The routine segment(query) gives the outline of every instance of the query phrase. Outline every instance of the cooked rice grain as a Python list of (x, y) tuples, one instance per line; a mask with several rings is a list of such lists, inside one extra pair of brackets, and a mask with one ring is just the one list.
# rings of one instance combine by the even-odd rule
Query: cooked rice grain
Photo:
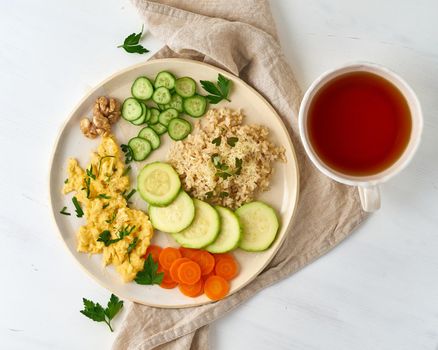
[[(179, 174), (185, 190), (194, 197), (208, 202), (215, 205), (221, 205), (233, 209), (253, 200), (258, 191), (266, 191), (269, 187), (270, 181), (273, 171), (273, 162), (277, 160), (286, 162), (285, 148), (276, 146), (268, 140), (269, 131), (267, 127), (259, 125), (242, 125), (243, 115), (240, 111), (235, 111), (228, 109), (210, 109), (201, 121), (197, 121), (193, 132), (185, 140), (176, 142), (172, 145), (168, 157), (169, 161)], [(222, 164), (226, 164), (229, 168), (226, 172), (234, 174), (224, 179), (216, 174), (222, 172), (213, 164), (212, 157), (217, 154)], [(240, 175), (235, 175), (236, 167), (236, 158), (241, 159), (242, 163)], [(227, 142), (227, 138), (236, 137), (238, 140), (232, 148)], [(221, 142), (219, 147), (211, 142), (221, 136)]]

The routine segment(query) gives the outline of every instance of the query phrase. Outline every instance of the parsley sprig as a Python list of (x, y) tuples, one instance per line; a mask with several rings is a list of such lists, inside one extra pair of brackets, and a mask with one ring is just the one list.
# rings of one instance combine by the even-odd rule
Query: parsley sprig
[(213, 164), (217, 170), (216, 174), (215, 175), (224, 179), (225, 180), (229, 177), (235, 175), (240, 175), (243, 161), (239, 158), (235, 158), (235, 168), (233, 171), (226, 163), (222, 163), (219, 154), (213, 154), (211, 158)]
[(232, 83), (229, 79), (225, 78), (222, 74), (218, 73), (217, 86), (212, 82), (204, 80), (200, 81), (202, 88), (211, 94), (206, 96), (210, 104), (216, 104), (223, 100), (230, 102), (229, 95)]
[(145, 285), (161, 284), (165, 273), (161, 272), (157, 273), (158, 267), (158, 263), (154, 262), (150, 253), (144, 263), (144, 269), (138, 272), (136, 276), (135, 280), (138, 284)]
[(99, 304), (85, 298), (83, 298), (84, 309), (80, 311), (82, 314), (96, 322), (105, 322), (108, 326), (111, 332), (113, 332), (113, 329), (111, 325), (111, 321), (119, 312), (123, 306), (123, 301), (119, 300), (119, 298), (112, 293), (106, 308), (104, 308)]
[(128, 36), (124, 39), (124, 43), (121, 45), (117, 46), (117, 48), (123, 48), (126, 52), (131, 53), (136, 53), (141, 54), (149, 52), (149, 50), (145, 48), (140, 44), (139, 43), (141, 39), (143, 32), (144, 27), (142, 26), (141, 32), (137, 33), (133, 33)]

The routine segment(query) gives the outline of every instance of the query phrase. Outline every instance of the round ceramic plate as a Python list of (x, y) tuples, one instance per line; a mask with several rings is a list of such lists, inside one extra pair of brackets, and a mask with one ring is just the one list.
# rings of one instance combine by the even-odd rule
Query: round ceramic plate
[[(50, 179), (50, 195), (53, 215), (62, 238), (76, 261), (97, 281), (103, 286), (120, 297), (147, 305), (161, 307), (188, 307), (211, 302), (205, 295), (193, 299), (182, 295), (177, 288), (172, 290), (163, 289), (158, 286), (144, 286), (133, 283), (124, 283), (112, 266), (103, 267), (101, 255), (88, 255), (76, 251), (76, 231), (86, 220), (70, 216), (60, 215), (59, 210), (65, 206), (71, 207), (71, 195), (65, 197), (61, 192), (66, 174), (67, 158), (75, 157), (84, 168), (88, 162), (90, 154), (98, 145), (101, 139), (91, 140), (84, 137), (79, 128), (80, 119), (92, 113), (92, 106), (97, 97), (103, 95), (115, 97), (122, 101), (130, 95), (130, 88), (135, 78), (142, 75), (154, 78), (157, 73), (163, 70), (171, 71), (175, 76), (190, 76), (197, 81), (202, 80), (216, 81), (219, 72), (233, 81), (231, 96), (232, 102), (210, 106), (214, 108), (227, 107), (241, 110), (245, 116), (244, 123), (254, 123), (268, 126), (270, 130), (270, 138), (275, 144), (285, 146), (287, 163), (276, 162), (270, 190), (259, 195), (257, 199), (264, 201), (274, 207), (280, 216), (281, 226), (275, 241), (269, 249), (263, 252), (251, 253), (237, 249), (234, 254), (240, 265), (240, 273), (231, 283), (230, 295), (242, 288), (258, 275), (273, 257), (284, 239), (290, 225), (297, 204), (299, 180), (297, 162), (292, 143), (283, 123), (272, 107), (256, 91), (241, 80), (218, 68), (195, 61), (179, 59), (161, 59), (146, 62), (116, 73), (87, 94), (74, 110), (66, 122), (60, 134), (55, 148), (51, 166)], [(163, 135), (161, 148), (153, 152), (145, 162), (133, 164), (133, 170), (130, 174), (132, 187), (136, 186), (136, 174), (146, 162), (159, 161), (165, 161), (167, 153), (172, 142), (168, 135)], [(136, 136), (140, 128), (121, 119), (112, 129), (119, 143), (126, 143), (131, 137)], [(156, 231), (152, 242), (162, 246), (178, 246), (168, 234)], [(145, 204), (137, 193), (132, 198), (134, 207), (146, 210)], [(203, 90), (198, 85), (198, 92)]]

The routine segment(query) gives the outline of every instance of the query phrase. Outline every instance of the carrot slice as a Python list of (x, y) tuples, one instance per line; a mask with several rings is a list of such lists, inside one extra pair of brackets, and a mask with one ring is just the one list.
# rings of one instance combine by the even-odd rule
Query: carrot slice
[(181, 264), (178, 269), (178, 278), (180, 282), (185, 284), (192, 285), (196, 283), (200, 280), (201, 276), (201, 270), (198, 264), (192, 261), (188, 261)]
[(162, 250), (162, 249), (160, 246), (156, 245), (149, 245), (144, 256), (144, 259), (147, 259), (148, 255), (151, 254), (154, 261), (154, 262), (158, 262), (159, 256)]
[(165, 247), (161, 252), (159, 256), (159, 262), (163, 269), (168, 270), (169, 270), (172, 264), (176, 259), (181, 258), (181, 254), (179, 250), (175, 248), (169, 247)]
[(190, 260), (191, 259), (187, 258), (182, 257), (184, 258), (179, 258), (174, 261), (173, 262), (171, 266), (169, 271), (171, 277), (174, 282), (180, 282), (178, 278), (178, 269), (181, 264), (185, 262), (189, 262)]
[(180, 251), (182, 256), (187, 258), (192, 259), (192, 256), (199, 250), (195, 249), (187, 248), (183, 247), (179, 247), (179, 251)]
[(206, 275), (213, 271), (215, 264), (215, 260), (213, 256), (213, 255), (206, 251), (199, 251), (195, 253), (194, 253), (192, 257), (193, 262), (194, 261), (200, 266), (202, 275)]
[(160, 272), (164, 273), (163, 277), (162, 282), (160, 285), (160, 287), (167, 289), (172, 289), (176, 287), (178, 283), (177, 283), (171, 278), (170, 273), (168, 270), (162, 269), (164, 268), (160, 265), (158, 268), (157, 272), (162, 273)]
[(196, 297), (202, 294), (203, 292), (203, 282), (201, 278), (199, 281), (194, 284), (190, 285), (181, 283), (180, 285), (179, 283), (179, 290), (185, 295), (189, 297)]
[(222, 277), (227, 280), (230, 280), (237, 276), (238, 272), (238, 265), (235, 259), (231, 256), (229, 257), (223, 257), (219, 259), (218, 260), (215, 267), (215, 274)]
[(230, 286), (229, 287), (229, 282), (223, 278), (219, 276), (211, 276), (205, 281), (204, 288), (204, 292), (210, 300), (218, 300), (222, 299), (228, 294)]
[(213, 254), (215, 261), (216, 265), (218, 261), (223, 258), (234, 258), (232, 257), (234, 256), (229, 253), (223, 253), (219, 254)]

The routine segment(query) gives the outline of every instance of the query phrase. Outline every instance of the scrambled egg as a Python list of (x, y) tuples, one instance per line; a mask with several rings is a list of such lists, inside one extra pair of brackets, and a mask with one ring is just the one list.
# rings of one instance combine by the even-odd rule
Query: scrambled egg
[[(68, 165), (68, 180), (65, 184), (63, 190), (64, 195), (75, 190), (75, 195), (81, 204), (87, 223), (79, 228), (77, 235), (78, 244), (76, 249), (80, 252), (95, 254), (103, 253), (103, 261), (105, 265), (113, 264), (125, 282), (133, 281), (138, 271), (142, 271), (144, 264), (143, 257), (153, 235), (153, 229), (148, 217), (144, 212), (128, 208), (124, 193), (129, 193), (129, 178), (124, 172), (124, 164), (120, 159), (120, 151), (114, 137), (104, 137), (96, 152), (92, 152), (90, 164), (85, 170), (80, 167), (76, 159), (70, 159)], [(109, 239), (116, 240), (122, 236), (123, 238), (107, 246), (102, 241), (98, 241), (99, 237), (105, 230), (110, 232)], [(131, 253), (127, 251), (131, 244)], [(130, 233), (124, 236), (131, 229)]]

